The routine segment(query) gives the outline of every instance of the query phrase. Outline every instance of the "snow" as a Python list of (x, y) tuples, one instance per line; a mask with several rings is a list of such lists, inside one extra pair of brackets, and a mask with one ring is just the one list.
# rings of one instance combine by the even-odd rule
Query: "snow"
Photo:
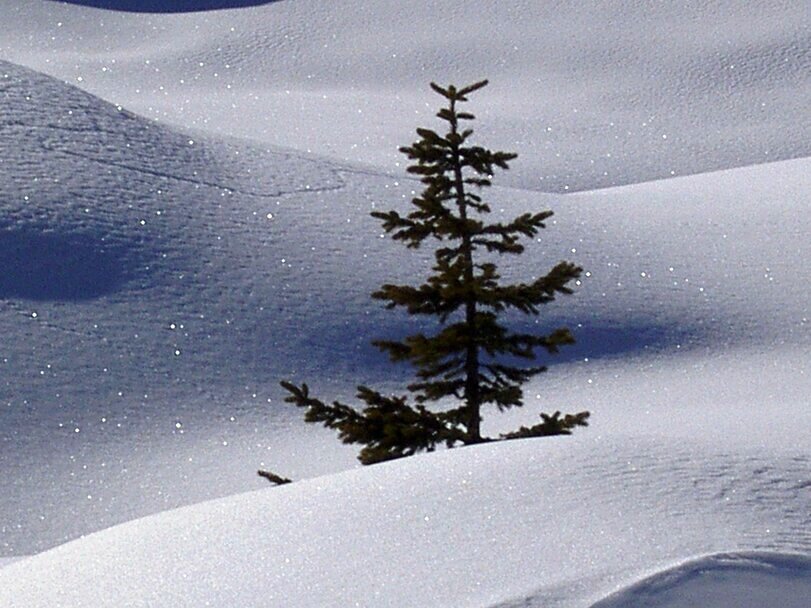
[[(543, 606), (578, 606), (612, 587), (618, 578), (689, 555), (754, 546), (807, 550), (808, 501), (796, 493), (809, 464), (792, 453), (731, 453), (696, 442), (582, 436), (576, 438), (528, 441), (453, 450), (240, 495), (156, 515), (91, 535), (2, 570), (0, 600), (3, 606), (132, 606), (171, 607), (233, 604), (256, 606), (433, 606), (456, 605), (489, 606), (530, 597)], [(779, 471), (785, 482), (777, 485), (763, 467)], [(31, 584), (48, 577), (48, 585)]]
[[(809, 79), (805, 9), (794, 3), (684, 4), (607, 3), (585, 11), (579, 3), (500, 2), (497, 9), (466, 2), (365, 3), (347, 0), (339, 11), (305, 0), (182, 14), (130, 13), (40, 1), (0, 3), (0, 55), (0, 128), (0, 533), (0, 606), (561, 606), (679, 606), (694, 597), (721, 607), (768, 597), (771, 605), (792, 606), (808, 597), (811, 497), (808, 271)], [(399, 391), (408, 372), (381, 362), (369, 339), (413, 332), (416, 322), (379, 308), (367, 295), (385, 281), (410, 281), (431, 262), (385, 239), (369, 210), (405, 206), (418, 184), (406, 178), (395, 152), (435, 111), (427, 80), (466, 82), (486, 75), (493, 83), (473, 100), (481, 142), (521, 153), (520, 161), (491, 194), (497, 214), (553, 208), (554, 222), (504, 274), (524, 278), (567, 258), (588, 270), (574, 296), (544, 310), (543, 327), (570, 325), (578, 339), (528, 391), (525, 409), (485, 419), (488, 433), (534, 422), (538, 411), (591, 409), (593, 425), (572, 437), (460, 449), (362, 469), (329, 432), (307, 427), (282, 399), (278, 379), (307, 380), (320, 395), (350, 397), (357, 382)], [(260, 466), (303, 481), (276, 489), (254, 475)]]
[(756, 608), (768, 605), (777, 605), (783, 608), (803, 608), (811, 595), (809, 580), (811, 561), (806, 557), (792, 554), (780, 555), (751, 553), (710, 556), (684, 564), (651, 577), (614, 596), (596, 604), (592, 608), (683, 608), (699, 605), (721, 608)]
[(400, 171), (398, 146), (410, 141), (415, 126), (433, 118), (435, 102), (427, 81), (467, 83), (488, 77), (494, 86), (476, 102), (482, 134), (492, 146), (521, 152), (521, 159), (505, 179), (513, 185), (545, 191), (582, 190), (810, 155), (811, 137), (807, 6), (802, 2), (759, 0), (748, 2), (606, 2), (503, 0), (494, 4), (471, 0), (409, 2), (405, 11), (401, 1), (343, 0), (339, 11), (318, 0), (276, 2), (236, 10), (166, 15), (122, 13), (41, 0), (22, 2), (0, 2), (0, 22), (16, 24), (0, 36), (0, 53), (7, 59), (59, 77), (142, 114), (191, 128), (246, 137)]

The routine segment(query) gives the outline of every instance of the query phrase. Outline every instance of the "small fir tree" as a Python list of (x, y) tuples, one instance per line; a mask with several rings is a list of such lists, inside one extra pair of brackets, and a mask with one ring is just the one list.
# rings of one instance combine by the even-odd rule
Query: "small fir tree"
[[(400, 150), (414, 163), (407, 170), (420, 177), (425, 189), (412, 201), (413, 209), (405, 218), (395, 211), (371, 213), (395, 239), (415, 250), (429, 241), (435, 245), (433, 273), (419, 286), (385, 284), (371, 296), (386, 303), (387, 308), (404, 308), (409, 314), (436, 317), (441, 328), (431, 335), (421, 333), (396, 341), (372, 342), (395, 362), (408, 361), (416, 368), (416, 381), (407, 387), (415, 403), (410, 404), (407, 396), (388, 396), (361, 385), (356, 396), (364, 404), (361, 410), (337, 401), (329, 404), (311, 396), (307, 384), (280, 383), (289, 392), (286, 401), (306, 409), (305, 420), (335, 429), (344, 443), (363, 445), (358, 460), (369, 464), (433, 450), (437, 445), (456, 446), (495, 440), (568, 434), (577, 426), (586, 426), (589, 413), (541, 415), (541, 423), (493, 438), (481, 435), (482, 406), (493, 406), (500, 410), (523, 405), (522, 384), (547, 368), (536, 364), (536, 350), (557, 353), (560, 347), (575, 342), (571, 333), (565, 328), (543, 335), (511, 331), (501, 320), (509, 310), (537, 316), (540, 306), (572, 292), (569, 284), (581, 274), (581, 268), (567, 261), (560, 262), (545, 275), (529, 283), (503, 284), (493, 260), (502, 255), (518, 255), (525, 251), (519, 240), (535, 236), (553, 212), (525, 213), (506, 223), (485, 221), (490, 209), (479, 194), (490, 185), (495, 169), (505, 170), (516, 155), (467, 144), (474, 131), (461, 125), (475, 117), (457, 108), (471, 93), (487, 85), (486, 80), (459, 89), (452, 85), (444, 88), (431, 82), (431, 88), (448, 102), (436, 115), (448, 125), (443, 136), (430, 129), (417, 128), (418, 141)], [(436, 412), (427, 409), (426, 403), (448, 400), (456, 406)]]

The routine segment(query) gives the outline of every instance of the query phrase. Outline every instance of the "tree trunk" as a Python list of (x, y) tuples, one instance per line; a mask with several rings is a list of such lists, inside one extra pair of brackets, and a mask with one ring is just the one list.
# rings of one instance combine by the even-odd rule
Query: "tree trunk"
[[(465, 358), (465, 399), (468, 416), (466, 425), (468, 439), (465, 443), (478, 443), (482, 441), (481, 433), (479, 356), (478, 337), (476, 333), (476, 301), (472, 290), (467, 296), (465, 304), (465, 321), (469, 334), (469, 342)], [(454, 143), (452, 147), (454, 177), (457, 203), (463, 224), (461, 253), (463, 257), (464, 267), (464, 281), (466, 285), (472, 286), (474, 279), (473, 249), (471, 236), (466, 226), (467, 218), (467, 203), (465, 193), (461, 160), (458, 144)], [(449, 111), (455, 116), (455, 100), (451, 100)], [(452, 133), (457, 133), (457, 123), (455, 119), (451, 124)]]

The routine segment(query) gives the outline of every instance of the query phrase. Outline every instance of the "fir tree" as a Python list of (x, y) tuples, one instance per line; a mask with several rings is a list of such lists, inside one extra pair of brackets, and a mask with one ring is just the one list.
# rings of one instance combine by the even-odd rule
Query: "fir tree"
[[(405, 217), (394, 211), (372, 213), (394, 239), (415, 250), (429, 241), (435, 246), (433, 271), (420, 286), (385, 284), (371, 296), (386, 303), (386, 308), (404, 308), (408, 314), (435, 317), (441, 328), (431, 335), (419, 333), (397, 341), (372, 342), (395, 362), (409, 361), (416, 370), (416, 380), (407, 387), (413, 398), (384, 395), (365, 386), (358, 387), (357, 397), (364, 405), (359, 409), (336, 401), (328, 404), (310, 395), (308, 386), (281, 382), (289, 394), (285, 400), (306, 409), (305, 421), (336, 429), (342, 442), (362, 445), (359, 461), (369, 464), (433, 450), (437, 445), (456, 446), (503, 439), (569, 434), (576, 426), (586, 426), (589, 413), (541, 415), (541, 422), (492, 439), (481, 434), (482, 407), (490, 405), (502, 410), (523, 405), (522, 384), (547, 368), (536, 364), (538, 350), (552, 354), (575, 340), (568, 329), (558, 329), (546, 335), (513, 331), (501, 321), (509, 310), (538, 316), (540, 306), (572, 292), (569, 286), (581, 273), (581, 268), (567, 261), (559, 262), (544, 276), (527, 283), (503, 284), (494, 260), (503, 255), (519, 255), (525, 251), (521, 239), (535, 237), (553, 212), (524, 213), (507, 223), (485, 221), (491, 209), (481, 196), (497, 169), (506, 170), (517, 154), (494, 151), (468, 143), (474, 131), (462, 125), (475, 117), (457, 106), (487, 84), (486, 80), (462, 88), (430, 86), (448, 102), (436, 115), (448, 125), (443, 135), (429, 129), (417, 128), (418, 141), (400, 150), (413, 162), (407, 172), (420, 177), (425, 189), (412, 200), (413, 209)], [(455, 406), (435, 412), (428, 409), (426, 404), (441, 401)]]

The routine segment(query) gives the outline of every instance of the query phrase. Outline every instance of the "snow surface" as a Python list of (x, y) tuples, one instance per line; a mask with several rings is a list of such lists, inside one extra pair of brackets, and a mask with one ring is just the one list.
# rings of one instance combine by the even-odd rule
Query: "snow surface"
[(764, 606), (779, 606), (783, 608), (805, 608), (811, 595), (811, 561), (806, 557), (795, 555), (778, 555), (754, 553), (711, 556), (691, 562), (653, 576), (610, 598), (595, 604), (592, 608), (687, 608), (693, 606), (711, 606), (715, 608), (758, 608)]
[[(586, 606), (641, 578), (702, 555), (742, 553), (756, 566), (729, 570), (724, 557), (676, 567), (676, 587), (636, 586), (616, 601), (631, 602), (653, 589), (655, 607), (688, 593), (690, 572), (709, 570), (698, 590), (736, 600), (725, 580), (769, 594), (775, 606), (805, 597), (808, 578), (801, 556), (811, 553), (811, 433), (808, 284), (810, 94), (807, 9), (799, 3), (606, 3), (585, 11), (580, 3), (498, 3), (497, 9), (465, 2), (361, 3), (276, 2), (257, 7), (176, 15), (123, 13), (39, 0), (0, 3), (0, 51), (0, 66), (0, 408), (0, 555), (36, 555), (0, 570), (0, 606), (442, 606)], [(433, 118), (428, 79), (466, 81), (485, 76), (494, 82), (474, 100), (482, 142), (521, 152), (521, 161), (491, 194), (497, 214), (553, 208), (556, 221), (505, 273), (527, 279), (560, 259), (573, 259), (588, 271), (574, 296), (544, 311), (543, 326), (571, 325), (579, 340), (529, 389), (525, 410), (485, 419), (490, 433), (534, 421), (538, 411), (591, 409), (594, 424), (574, 437), (467, 448), (354, 471), (354, 454), (325, 431), (309, 428), (281, 400), (278, 379), (308, 380), (324, 396), (350, 396), (358, 381), (399, 391), (408, 372), (380, 361), (368, 340), (414, 331), (416, 322), (380, 309), (367, 295), (385, 281), (413, 280), (431, 262), (384, 239), (369, 210), (405, 205), (419, 184), (404, 178), (393, 151)], [(305, 481), (273, 490), (254, 474), (262, 466)], [(778, 598), (767, 569), (800, 573)]]
[(3, 557), (5, 558), (0, 558), (0, 568), (11, 564), (24, 558), (22, 557)]
[(341, 0), (340, 11), (321, 0), (284, 1), (236, 10), (166, 15), (124, 13), (41, 0), (0, 0), (0, 23), (14, 24), (0, 32), (0, 56), (59, 77), (144, 115), (191, 127), (305, 149), (354, 162), (361, 161), (399, 171), (398, 146), (410, 141), (416, 125), (432, 119), (436, 101), (426, 85), (429, 80), (463, 83), (490, 77), (494, 86), (475, 103), (482, 135), (492, 146), (522, 152), (518, 163), (505, 179), (510, 184), (545, 191), (581, 190), (811, 155), (811, 60), (808, 5), (801, 0), (730, 2), (579, 1), (481, 0), (375, 0)]
[[(67, 544), (0, 571), (0, 604), (9, 608), (51, 606), (139, 606), (159, 608), (213, 605), (280, 606), (490, 606), (521, 600), (537, 606), (583, 606), (629, 576), (689, 555), (749, 547), (809, 550), (807, 462), (791, 453), (732, 452), (699, 441), (582, 436), (569, 439), (533, 440), (448, 451), (204, 503), (134, 521)], [(771, 467), (786, 478), (780, 483), (762, 469)]]

